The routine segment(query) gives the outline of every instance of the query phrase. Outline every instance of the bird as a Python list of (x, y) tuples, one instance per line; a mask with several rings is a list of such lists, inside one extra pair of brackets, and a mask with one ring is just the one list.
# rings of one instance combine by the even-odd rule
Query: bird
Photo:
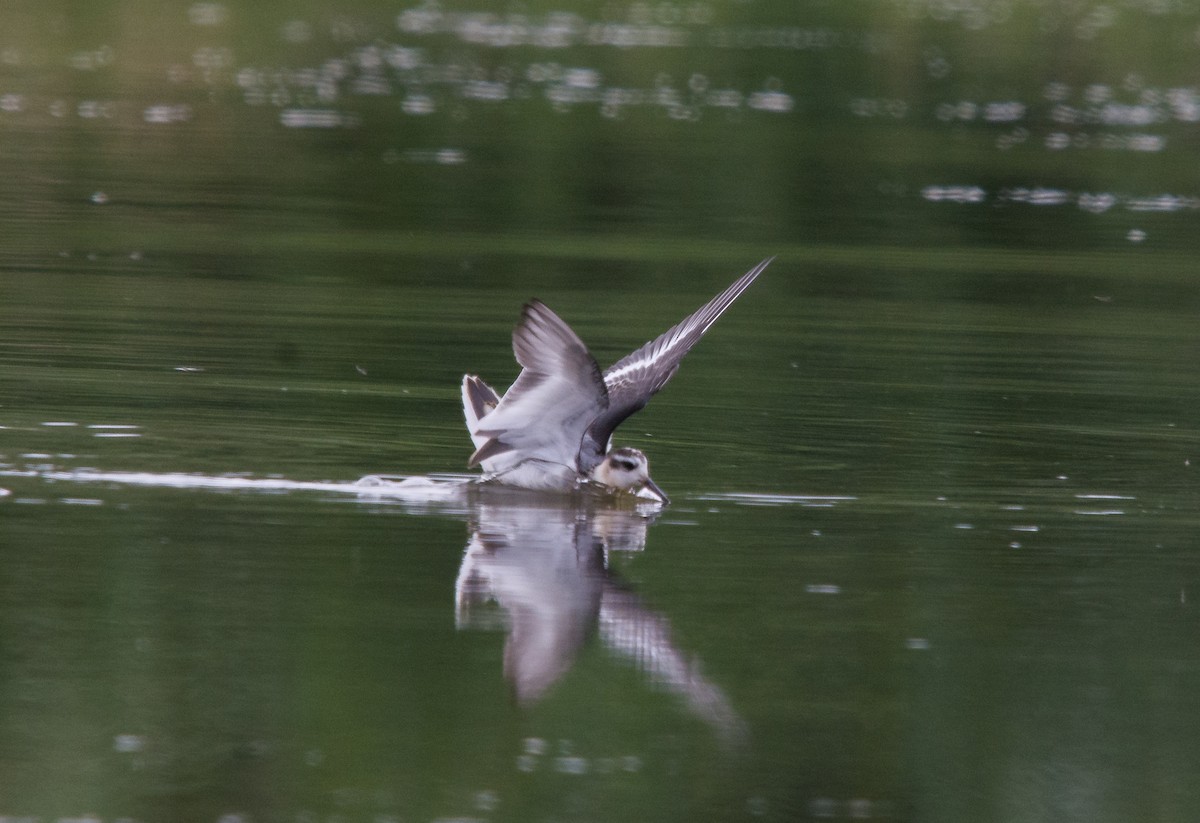
[(612, 448), (612, 436), (619, 424), (642, 408), (675, 375), (684, 356), (775, 258), (765, 259), (684, 320), (602, 371), (587, 347), (566, 322), (537, 298), (525, 303), (512, 337), (515, 359), (523, 370), (502, 397), (477, 375), (463, 375), (462, 398), (467, 428), (475, 448), (467, 468), (482, 468), (480, 481), (543, 491), (570, 491), (589, 486), (613, 494), (630, 494), (668, 506), (670, 497), (650, 478), (648, 457), (641, 450), (627, 446)]

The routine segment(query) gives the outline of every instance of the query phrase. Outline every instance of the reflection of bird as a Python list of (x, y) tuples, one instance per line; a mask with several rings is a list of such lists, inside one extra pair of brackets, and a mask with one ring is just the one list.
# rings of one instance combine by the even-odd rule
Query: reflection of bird
[(713, 727), (725, 742), (738, 743), (745, 737), (744, 723), (719, 687), (704, 678), (698, 663), (674, 645), (669, 620), (647, 606), (606, 567), (608, 552), (643, 550), (650, 520), (634, 511), (604, 508), (593, 509), (512, 504), (480, 506), (456, 582), (456, 624), (461, 628), (505, 628), (504, 673), (519, 704), (534, 704), (569, 671), (586, 640), (596, 632), (607, 650), (634, 663), (656, 686), (680, 697), (691, 712)]
[(513, 335), (514, 354), (523, 371), (502, 398), (478, 376), (464, 375), (462, 393), (467, 426), (476, 449), (468, 464), (481, 466), (489, 480), (523, 488), (569, 490), (589, 481), (608, 489), (654, 497), (664, 504), (669, 500), (649, 476), (647, 457), (639, 450), (627, 447), (611, 449), (611, 437), (618, 425), (642, 407), (672, 378), (682, 359), (726, 309), (752, 284), (771, 259), (767, 258), (694, 313), (602, 372), (583, 342), (562, 319), (537, 299), (526, 304)]
[(635, 593), (611, 578), (605, 583), (598, 618), (598, 634), (603, 645), (611, 652), (629, 660), (659, 688), (680, 697), (692, 713), (710, 725), (726, 743), (732, 745), (744, 743), (748, 732), (745, 722), (735, 710), (722, 690), (704, 676), (699, 660), (687, 656), (674, 644), (670, 623), (665, 616), (648, 608)]
[[(456, 618), (459, 626), (487, 626), (496, 622), (484, 607), (492, 599), (501, 608), (500, 622), (509, 631), (504, 653), (504, 670), (518, 703), (533, 703), (571, 667), (581, 646), (596, 625), (602, 590), (604, 551), (600, 538), (593, 534), (586, 517), (572, 509), (513, 505), (505, 506), (481, 506), (456, 582)], [(642, 525), (642, 540), (646, 521), (636, 518)]]

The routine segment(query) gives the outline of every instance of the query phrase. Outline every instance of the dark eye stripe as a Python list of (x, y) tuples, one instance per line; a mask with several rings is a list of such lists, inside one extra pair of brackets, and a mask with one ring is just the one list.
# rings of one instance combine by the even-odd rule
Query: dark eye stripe
[(614, 460), (613, 463), (616, 467), (623, 469), (627, 471), (632, 471), (636, 469), (637, 465), (634, 461), (624, 460)]

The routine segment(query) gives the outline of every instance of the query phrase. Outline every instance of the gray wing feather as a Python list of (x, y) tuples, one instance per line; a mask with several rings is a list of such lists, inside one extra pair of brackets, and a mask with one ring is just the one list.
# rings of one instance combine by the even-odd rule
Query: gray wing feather
[(521, 318), (513, 334), (513, 353), (523, 369), (517, 379), (492, 411), (480, 420), (476, 435), (485, 439), (470, 459), (471, 466), (509, 450), (518, 450), (528, 457), (573, 466), (580, 442), (597, 409), (607, 408), (606, 387), (598, 365), (581, 340), (566, 323), (540, 301), (534, 300), (524, 306)]
[(677, 371), (681, 360), (729, 306), (747, 289), (774, 258), (764, 260), (691, 315), (661, 335), (615, 363), (605, 371), (603, 377), (609, 400), (607, 407), (588, 427), (583, 437), (578, 460), (581, 469), (587, 471), (602, 460), (612, 433), (622, 421), (646, 405), (652, 395), (659, 391)]

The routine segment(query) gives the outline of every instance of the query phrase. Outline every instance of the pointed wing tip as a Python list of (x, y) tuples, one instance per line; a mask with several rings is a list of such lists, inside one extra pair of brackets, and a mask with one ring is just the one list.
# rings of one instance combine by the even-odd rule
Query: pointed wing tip
[(753, 284), (758, 277), (776, 258), (773, 254), (759, 263), (737, 279), (721, 293), (716, 296), (680, 325), (686, 325), (693, 321), (701, 325), (701, 335)]
[[(468, 409), (473, 416), (476, 423), (498, 406), (500, 399), (496, 393), (489, 385), (476, 375), (464, 374), (462, 384), (462, 390), (464, 409)], [(469, 413), (468, 418), (469, 428), (473, 428)]]
[(534, 297), (523, 303), (521, 315), (523, 319), (528, 316), (535, 315), (540, 315), (548, 312), (553, 313), (545, 303), (538, 298)]
[(763, 271), (775, 260), (777, 256), (773, 255), (761, 261), (730, 284), (726, 289), (711, 300), (692, 316), (694, 318), (707, 317), (709, 325), (718, 317), (752, 285)]
[(683, 358), (717, 320), (750, 286), (767, 266), (776, 258), (772, 255), (750, 269), (692, 314), (661, 335), (610, 366), (603, 374), (612, 404), (609, 410), (595, 420), (587, 432), (595, 444), (605, 444), (622, 421), (645, 406), (651, 397), (665, 386), (677, 372)]
[(761, 261), (742, 276), (737, 282), (745, 281), (745, 287), (751, 283), (776, 259), (777, 255), (771, 255)]
[(523, 368), (539, 374), (573, 378), (576, 374), (586, 373), (590, 379), (595, 371), (594, 382), (601, 383), (599, 369), (584, 343), (562, 318), (542, 302), (535, 298), (524, 304), (520, 320), (514, 329), (512, 338), (514, 357)]
[(520, 334), (524, 328), (544, 323), (547, 315), (556, 316), (539, 298), (532, 298), (523, 304), (517, 323), (514, 329), (514, 335)]

